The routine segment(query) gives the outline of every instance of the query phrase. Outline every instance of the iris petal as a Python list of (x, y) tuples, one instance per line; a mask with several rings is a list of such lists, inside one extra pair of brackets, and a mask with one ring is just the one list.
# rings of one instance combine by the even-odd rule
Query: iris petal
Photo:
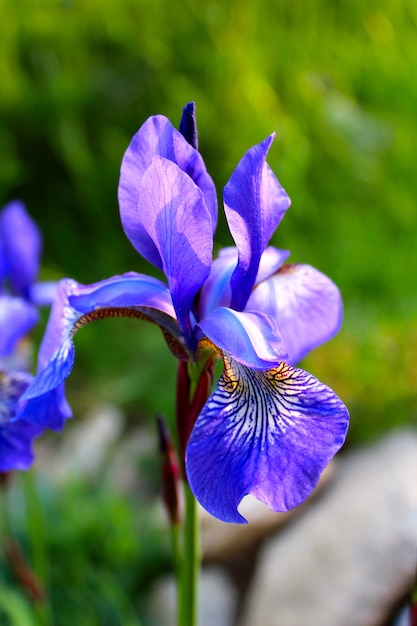
[(40, 348), (38, 358), (38, 375), (19, 400), (17, 411), (18, 417), (39, 426), (56, 430), (60, 430), (65, 422), (73, 414), (65, 398), (63, 382), (70, 372), (74, 362), (74, 349), (72, 341), (71, 332), (81, 314), (70, 307), (68, 301), (69, 294), (76, 292), (79, 287), (77, 282), (66, 278), (58, 283), (55, 301), (52, 307), (47, 327)]
[[(158, 323), (171, 348), (178, 351), (184, 359), (185, 350), (181, 342), (181, 335), (175, 319), (170, 317), (169, 313), (174, 313), (168, 289), (159, 280), (137, 274), (131, 273), (126, 275), (116, 277), (91, 285), (84, 286), (68, 279), (61, 281), (58, 285), (57, 294), (39, 353), (37, 376), (19, 401), (18, 416), (34, 423), (56, 429), (62, 428), (65, 419), (71, 416), (71, 412), (64, 395), (63, 382), (70, 373), (74, 362), (73, 336), (78, 329), (89, 322), (106, 317), (134, 317)], [(161, 310), (153, 307), (161, 305)]]
[(26, 469), (30, 466), (33, 460), (32, 441), (43, 430), (23, 420), (15, 420), (16, 412), (16, 403), (33, 378), (29, 373), (17, 371), (2, 371), (0, 373), (0, 471), (4, 472), (17, 469), (21, 470)]
[(286, 348), (290, 356), (289, 363), (296, 363), (314, 348), (328, 340), (336, 334), (340, 328), (342, 320), (342, 302), (339, 290), (329, 278), (314, 268), (308, 265), (284, 265), (279, 271), (268, 279), (256, 286), (249, 299), (247, 308), (257, 310), (275, 318), (282, 334)]
[(87, 313), (95, 308), (109, 306), (143, 306), (152, 307), (161, 311), (174, 318), (175, 313), (170, 292), (166, 285), (158, 279), (145, 275), (132, 272), (123, 275), (114, 277), (88, 286), (84, 286), (75, 293), (69, 296), (69, 302), (74, 308), (83, 313)]
[(31, 302), (33, 302), (37, 306), (50, 306), (53, 302), (56, 296), (57, 286), (57, 281), (51, 281), (47, 282), (38, 282), (31, 285), (29, 297)]
[(0, 426), (0, 471), (5, 472), (15, 470), (25, 470), (29, 468), (33, 462), (34, 458), (34, 454), (32, 448), (32, 444), (35, 437), (41, 434), (42, 430), (36, 426), (23, 420), (18, 420), (5, 427)]
[(143, 176), (139, 191), (139, 200), (142, 216), (142, 222), (159, 252), (162, 262), (163, 270), (167, 278), (178, 322), (192, 349), (192, 332), (190, 314), (194, 298), (210, 272), (213, 242), (211, 228), (211, 219), (201, 191), (185, 173), (171, 161), (155, 156), (153, 162)]
[(213, 311), (197, 325), (204, 334), (217, 348), (228, 353), (241, 363), (254, 368), (266, 368), (278, 364), (286, 355), (280, 333), (273, 319), (256, 312), (237, 312), (229, 308), (219, 307)]
[(210, 312), (217, 307), (230, 306), (231, 298), (230, 279), (237, 262), (237, 251), (236, 247), (228, 247), (220, 250), (217, 257), (212, 264), (209, 276), (202, 286), (198, 304), (199, 318), (202, 319), (207, 316)]
[[(198, 306), (200, 320), (205, 317), (216, 307), (230, 306), (232, 295), (230, 284), (230, 280), (238, 260), (238, 251), (236, 247), (227, 247), (219, 250), (217, 258), (213, 261), (209, 277), (202, 286)], [(289, 256), (289, 251), (279, 249), (269, 246), (262, 254), (256, 279), (256, 283), (264, 280), (275, 273)]]
[(23, 299), (4, 295), (0, 297), (0, 356), (9, 355), (16, 348), (16, 344), (31, 330), (38, 320), (38, 314), (36, 308), (30, 303)]
[(7, 268), (7, 273), (10, 279), (13, 290), (16, 294), (24, 298), (28, 298), (30, 285), (36, 280), (39, 269), (39, 263), (41, 244), (41, 237), (38, 227), (28, 214), (22, 202), (18, 201), (11, 201), (0, 214), (0, 237), (2, 241), (2, 250)]
[(230, 230), (237, 247), (239, 255), (238, 263), (231, 279), (232, 298), (231, 307), (237, 310), (243, 310), (255, 283), (261, 257), (271, 237), (281, 220), (290, 204), (290, 200), (266, 162), (266, 157), (274, 136), (272, 135), (262, 143), (253, 147), (246, 153), (237, 166), (224, 190), (224, 201), (226, 215)]
[(211, 216), (212, 233), (214, 233), (217, 221), (217, 198), (214, 184), (206, 169), (204, 162), (201, 156), (173, 126), (167, 118), (161, 115), (157, 115), (149, 118), (134, 136), (123, 158), (118, 193), (122, 225), (128, 237), (136, 250), (150, 262), (162, 269), (162, 261), (153, 241), (142, 224), (141, 207), (138, 201), (138, 191), (144, 173), (151, 164), (153, 156), (159, 155), (177, 164), (195, 183), (201, 190), (204, 196), (206, 204)]
[(236, 510), (244, 495), (252, 494), (275, 511), (287, 511), (304, 501), (315, 487), (322, 471), (344, 442), (348, 426), (348, 411), (334, 392), (305, 371), (294, 368), (282, 362), (278, 367), (267, 371), (252, 370), (225, 356), (225, 369), (216, 389), (198, 417), (188, 444), (186, 458), (187, 475), (191, 489), (199, 502), (212, 515), (226, 522), (245, 523), (245, 518)]
[(287, 250), (278, 249), (269, 245), (263, 253), (261, 257), (258, 272), (256, 278), (255, 285), (265, 280), (277, 272), (282, 265), (288, 258), (291, 253)]
[(4, 426), (16, 418), (16, 404), (18, 400), (33, 380), (33, 376), (29, 373), (12, 370), (6, 370), (2, 368), (0, 371), (0, 426)]

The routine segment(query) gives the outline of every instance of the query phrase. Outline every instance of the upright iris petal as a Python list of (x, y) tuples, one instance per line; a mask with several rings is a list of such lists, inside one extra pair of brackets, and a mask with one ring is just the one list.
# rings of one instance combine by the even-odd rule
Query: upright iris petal
[(179, 131), (175, 129), (167, 118), (161, 115), (157, 115), (150, 118), (145, 122), (133, 138), (123, 158), (118, 193), (122, 225), (129, 239), (138, 252), (151, 263), (162, 270), (162, 261), (153, 241), (142, 224), (142, 210), (138, 197), (140, 183), (145, 172), (150, 165), (154, 156), (159, 156), (173, 162), (189, 176), (201, 190), (211, 217), (211, 225), (213, 233), (217, 222), (217, 198), (214, 184), (207, 171), (201, 155), (188, 142)]
[(188, 443), (186, 458), (187, 477), (194, 495), (206, 510), (222, 521), (240, 523), (247, 522), (237, 509), (244, 496), (250, 494), (264, 502), (274, 511), (286, 511), (296, 506), (306, 499), (316, 485), (324, 468), (344, 442), (348, 426), (348, 411), (333, 391), (302, 370), (293, 368), (282, 361), (278, 367), (265, 371), (250, 369), (225, 356), (225, 369), (216, 389), (198, 417)]
[(225, 211), (230, 230), (238, 250), (238, 263), (230, 282), (232, 293), (231, 307), (237, 310), (243, 310), (255, 283), (261, 257), (273, 233), (290, 205), (290, 200), (267, 164), (266, 157), (273, 139), (273, 135), (249, 150), (241, 160), (232, 175), (224, 190)]
[(194, 298), (210, 272), (213, 240), (211, 218), (201, 191), (190, 178), (175, 163), (160, 157), (155, 157), (143, 176), (138, 193), (138, 200), (141, 207), (142, 223), (158, 252), (162, 261), (162, 268), (167, 278), (179, 324), (189, 344), (193, 348), (190, 314)]

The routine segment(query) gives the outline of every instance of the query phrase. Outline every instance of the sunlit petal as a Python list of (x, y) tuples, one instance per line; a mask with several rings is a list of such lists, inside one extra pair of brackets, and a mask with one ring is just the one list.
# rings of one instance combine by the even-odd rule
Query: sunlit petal
[(290, 363), (295, 364), (311, 350), (328, 340), (336, 334), (340, 328), (342, 320), (342, 302), (339, 290), (329, 278), (314, 268), (308, 265), (284, 265), (279, 271), (267, 280), (256, 286), (249, 299), (247, 308), (260, 311), (275, 318), (282, 334), (286, 348), (290, 356)]
[(215, 391), (209, 399), (197, 420), (188, 443), (186, 462), (187, 475), (191, 489), (202, 506), (214, 516), (224, 521), (242, 523), (246, 521), (236, 509), (245, 495), (251, 494), (268, 505), (273, 511), (287, 511), (304, 501), (315, 487), (324, 468), (344, 442), (348, 426), (348, 411), (334, 392), (306, 372), (283, 363), (269, 371), (252, 370), (226, 357), (224, 372)]
[(267, 154), (274, 137), (273, 134), (260, 144), (253, 147), (242, 158), (224, 189), (224, 201), (227, 220), (239, 254), (239, 260), (231, 279), (232, 298), (231, 307), (237, 310), (243, 310), (255, 283), (261, 257), (271, 237), (281, 220), (290, 204), (290, 200), (266, 162)]
[(151, 163), (154, 156), (160, 156), (173, 162), (190, 177), (201, 190), (211, 217), (212, 234), (215, 229), (217, 221), (217, 198), (214, 183), (208, 174), (202, 157), (172, 125), (168, 119), (160, 114), (149, 118), (134, 136), (123, 158), (118, 192), (121, 218), (124, 230), (137, 251), (149, 261), (158, 267), (162, 269), (162, 261), (153, 241), (142, 224), (141, 206), (138, 200), (139, 187), (144, 173)]
[(84, 286), (79, 286), (75, 293), (69, 296), (69, 301), (74, 308), (83, 313), (87, 313), (96, 308), (111, 306), (144, 306), (158, 309), (175, 319), (175, 313), (170, 292), (166, 284), (155, 278), (142, 274), (131, 272), (120, 276), (116, 276), (100, 282)]
[(163, 270), (167, 278), (178, 322), (186, 338), (190, 343), (192, 334), (190, 314), (193, 301), (198, 291), (210, 273), (213, 246), (211, 220), (201, 191), (190, 178), (175, 163), (160, 157), (154, 157), (153, 162), (143, 176), (139, 191), (142, 223), (153, 240), (162, 260)]
[(287, 250), (278, 249), (269, 245), (263, 253), (261, 257), (258, 272), (256, 278), (255, 285), (265, 280), (277, 272), (278, 270), (288, 258), (291, 253)]
[(267, 368), (278, 364), (286, 355), (280, 333), (273, 319), (258, 313), (237, 312), (229, 308), (219, 307), (213, 311), (197, 325), (217, 348), (228, 353), (241, 363), (254, 368)]

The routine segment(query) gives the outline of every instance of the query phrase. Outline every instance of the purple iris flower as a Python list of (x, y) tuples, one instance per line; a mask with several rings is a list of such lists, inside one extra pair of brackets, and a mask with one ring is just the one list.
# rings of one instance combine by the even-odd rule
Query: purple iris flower
[(19, 416), (41, 426), (47, 421), (61, 426), (70, 412), (64, 397), (63, 383), (74, 363), (73, 335), (83, 324), (107, 316), (131, 316), (158, 324), (171, 350), (180, 360), (200, 365), (215, 356), (224, 360), (223, 373), (196, 420), (187, 446), (185, 462), (188, 482), (197, 500), (213, 515), (228, 522), (245, 522), (237, 508), (244, 495), (252, 494), (276, 511), (285, 511), (301, 503), (311, 493), (326, 465), (344, 442), (348, 425), (348, 410), (334, 392), (306, 372), (292, 366), (310, 350), (333, 336), (341, 326), (342, 308), (339, 291), (332, 281), (309, 265), (284, 265), (289, 253), (267, 245), (291, 202), (266, 162), (273, 135), (246, 152), (224, 189), (225, 214), (236, 246), (221, 250), (216, 260), (212, 261), (213, 237), (217, 221), (216, 189), (196, 148), (196, 128), (193, 104), (186, 106), (179, 133), (162, 114), (149, 118), (134, 136), (123, 158), (119, 188), (120, 215), (124, 230), (137, 252), (165, 274), (167, 283), (142, 274), (130, 273), (85, 286), (68, 279), (61, 282), (40, 352), (38, 375), (21, 399)]
[(38, 305), (51, 303), (54, 296), (54, 288), (53, 284), (37, 283), (41, 245), (41, 236), (37, 226), (28, 214), (22, 202), (15, 200), (6, 205), (0, 213), (0, 471), (7, 471), (11, 469), (26, 469), (33, 462), (32, 439), (43, 430), (39, 426), (24, 420), (16, 420), (16, 408), (17, 402), (34, 378), (27, 372), (29, 365), (27, 356), (22, 348), (22, 343), (38, 320)]

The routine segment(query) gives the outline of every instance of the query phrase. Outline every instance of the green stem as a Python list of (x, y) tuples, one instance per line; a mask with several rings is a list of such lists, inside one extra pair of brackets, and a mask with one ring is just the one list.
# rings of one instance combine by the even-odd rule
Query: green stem
[[(22, 472), (26, 501), (27, 515), (32, 556), (33, 567), (42, 585), (46, 588), (49, 576), (48, 559), (47, 554), (45, 528), (43, 521), (43, 517), (38, 495), (36, 481), (33, 471)], [(48, 602), (47, 593), (41, 602), (37, 602), (34, 606), (38, 626), (47, 626), (52, 623), (50, 607)]]
[(183, 533), (183, 557), (181, 560), (181, 567), (179, 583), (177, 626), (197, 626), (197, 602), (198, 582), (200, 567), (199, 521), (197, 503), (188, 485), (184, 484), (185, 505)]
[(171, 537), (174, 569), (177, 585), (178, 588), (180, 584), (180, 577), (182, 557), (181, 542), (181, 528), (180, 524), (171, 524)]

